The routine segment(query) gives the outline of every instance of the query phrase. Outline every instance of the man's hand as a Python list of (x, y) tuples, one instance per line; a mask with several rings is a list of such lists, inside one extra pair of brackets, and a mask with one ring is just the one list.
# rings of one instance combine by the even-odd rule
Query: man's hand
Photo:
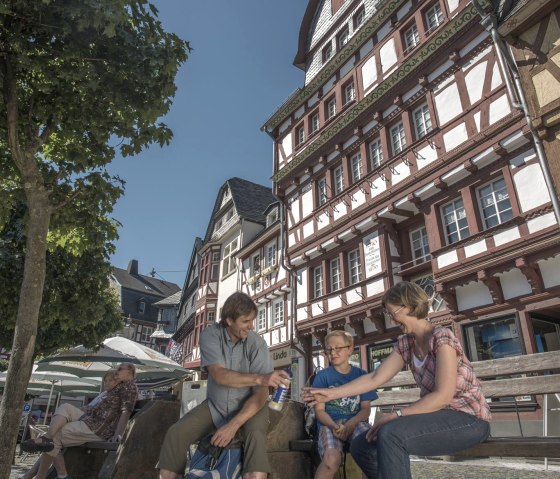
[(226, 447), (233, 439), (239, 428), (237, 425), (230, 421), (230, 422), (220, 427), (214, 434), (211, 440), (211, 444), (215, 446), (222, 447)]
[(258, 385), (264, 386), (268, 386), (276, 388), (280, 385), (289, 386), (290, 375), (284, 370), (274, 371), (271, 373), (261, 376), (260, 384)]

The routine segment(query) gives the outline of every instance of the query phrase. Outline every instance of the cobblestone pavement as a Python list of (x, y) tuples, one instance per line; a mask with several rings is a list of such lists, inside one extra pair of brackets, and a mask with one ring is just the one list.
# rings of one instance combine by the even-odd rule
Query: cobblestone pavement
[[(412, 467), (413, 479), (560, 479), (560, 463), (554, 462), (549, 465), (549, 470), (545, 471), (542, 461), (538, 462), (534, 461), (529, 463), (522, 461), (492, 459), (466, 460), (458, 462), (450, 462), (439, 460), (431, 460), (420, 459), (412, 461)], [(18, 479), (35, 461), (38, 455), (30, 455), (24, 460), (16, 454), (16, 465), (12, 467), (10, 479)], [(296, 478), (284, 478), (288, 479), (298, 479)]]

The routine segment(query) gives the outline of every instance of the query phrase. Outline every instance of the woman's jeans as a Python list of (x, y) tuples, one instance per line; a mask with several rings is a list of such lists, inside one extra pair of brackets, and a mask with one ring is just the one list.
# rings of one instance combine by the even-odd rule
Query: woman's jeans
[(447, 455), (469, 448), (483, 441), (489, 436), (490, 426), (488, 422), (466, 413), (448, 409), (444, 409), (432, 413), (420, 414), (400, 417), (384, 425), (379, 429), (376, 440), (368, 443), (365, 432), (357, 437), (351, 442), (350, 451), (353, 457), (368, 479), (411, 479), (410, 462), (410, 455), (428, 456)]

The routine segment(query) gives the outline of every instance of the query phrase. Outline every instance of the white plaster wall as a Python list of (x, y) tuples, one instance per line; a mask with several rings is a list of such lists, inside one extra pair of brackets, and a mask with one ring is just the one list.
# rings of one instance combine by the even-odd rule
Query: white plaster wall
[(309, 98), (307, 102), (308, 108), (312, 108), (313, 106), (319, 102), (319, 97), (318, 92)]
[(304, 115), (305, 111), (305, 105), (301, 105), (294, 113), (294, 117), (296, 120), (301, 118)]
[(544, 215), (539, 216), (528, 221), (527, 220), (528, 229), (530, 234), (548, 227), (557, 224), (554, 213), (551, 212)]
[(448, 252), (441, 255), (437, 257), (438, 267), (441, 268), (445, 267), (458, 261), (457, 251), (456, 250), (452, 250)]
[(290, 233), (288, 237), (288, 243), (290, 247), (296, 244), (296, 238), (294, 233)]
[(314, 223), (312, 219), (311, 221), (309, 221), (303, 225), (303, 236), (304, 238), (308, 238), (310, 236), (314, 233)]
[(341, 67), (340, 72), (340, 78), (343, 78), (347, 73), (351, 71), (354, 65), (354, 59), (353, 57), (349, 60)]
[(313, 193), (312, 189), (309, 189), (309, 190), (301, 195), (302, 218), (302, 219), (307, 217), (312, 213), (313, 209)]
[(433, 148), (428, 145), (418, 151), (418, 156), (415, 160), (419, 170), (425, 167), (437, 159), (437, 149)]
[(296, 283), (298, 305), (307, 303), (308, 299), (308, 283), (307, 285), (308, 279), (307, 268), (303, 268), (297, 271), (297, 285)]
[(356, 302), (361, 301), (363, 298), (359, 295), (357, 291), (360, 291), (360, 289), (357, 290), (355, 289), (351, 290), (350, 290), (346, 293), (346, 297), (348, 304), (352, 304)]
[(341, 201), (335, 205), (334, 204), (333, 215), (335, 221), (347, 215), (348, 213), (348, 209), (344, 202)]
[(330, 297), (329, 297), (327, 302), (328, 306), (328, 311), (332, 311), (336, 309), (338, 309), (342, 306), (342, 302), (340, 296), (336, 295), (338, 296)]
[(506, 300), (528, 294), (532, 292), (530, 285), (525, 277), (519, 269), (515, 268), (507, 272), (496, 275), (500, 278), (500, 281), (503, 293)]
[(371, 85), (373, 85), (377, 81), (377, 77), (376, 60), (375, 56), (373, 56), (365, 62), (362, 67), (363, 88), (365, 92)]
[(480, 132), (481, 129), (480, 124), (481, 116), (481, 112), (479, 111), (475, 113), (473, 115), (477, 131)]
[(288, 118), (288, 119), (283, 122), (279, 128), (279, 134), (282, 135), (291, 125), (291, 117)]
[(439, 121), (440, 127), (442, 127), (451, 120), (463, 113), (463, 109), (461, 105), (457, 84), (454, 82), (434, 95), (435, 105)]
[(333, 88), (336, 81), (336, 75), (333, 75), (332, 77), (327, 80), (323, 87), (323, 96), (327, 95), (329, 91)]
[(380, 52), (381, 67), (383, 72), (386, 73), (393, 67), (396, 65), (397, 59), (397, 55), (395, 45), (395, 40), (392, 38), (388, 41), (381, 47)]
[[(290, 131), (282, 140), (282, 146), (284, 153), (285, 156), (287, 157), (292, 155), (292, 135)], [(278, 158), (282, 158), (282, 154), (280, 154)]]
[(487, 247), (486, 241), (487, 240), (483, 239), (482, 240), (466, 245), (464, 248), (465, 257), (471, 257), (486, 251)]
[(308, 315), (305, 309), (305, 308), (301, 307), (303, 308), (298, 308), (296, 312), (296, 321), (302, 321), (307, 319), (308, 317)]
[(387, 188), (386, 182), (380, 177), (378, 177), (372, 182), (374, 186), (370, 188), (370, 193), (372, 198), (384, 192)]
[(359, 190), (353, 192), (351, 196), (353, 197), (351, 199), (352, 209), (355, 209), (366, 203), (366, 197), (364, 192), (360, 189), (357, 189)]
[(391, 172), (391, 178), (392, 186), (402, 181), (407, 178), (410, 174), (410, 167), (403, 162), (394, 165), (394, 172)]
[(486, 70), (488, 61), (484, 61), (475, 66), (468, 71), (465, 75), (465, 82), (467, 87), (467, 91), (469, 99), (471, 105), (479, 101), (482, 97), (485, 75)]
[(327, 215), (326, 211), (319, 215), (317, 221), (317, 227), (319, 231), (329, 225), (329, 218)]
[(525, 212), (548, 202), (550, 202), (550, 198), (540, 166), (535, 163), (519, 170), (515, 172), (513, 177), (520, 205), (522, 212)]
[(447, 0), (448, 9), (451, 14), (453, 14), (458, 7), (459, 3), (459, 0)]
[(493, 235), (495, 246), (499, 246), (503, 245), (520, 238), (520, 234), (519, 230), (517, 226), (509, 229), (498, 233)]
[(538, 262), (545, 288), (549, 288), (560, 285), (560, 255), (556, 256), (556, 257), (541, 261)]
[(479, 306), (494, 303), (488, 289), (482, 282), (472, 282), (464, 286), (458, 286), (456, 289), (456, 293), (458, 310), (461, 311), (473, 308)]
[(491, 125), (496, 122), (510, 114), (511, 110), (508, 99), (506, 94), (503, 95), (489, 104), (489, 124)]
[(314, 317), (320, 316), (320, 315), (324, 314), (324, 311), (321, 309), (323, 306), (322, 300), (318, 302), (314, 303), (311, 306), (311, 315)]
[(384, 281), (382, 277), (381, 279), (376, 280), (371, 282), (366, 285), (367, 295), (368, 297), (372, 297), (382, 293), (385, 291)]
[(462, 122), (451, 130), (443, 135), (444, 143), (446, 151), (450, 151), (468, 139), (468, 135), (465, 124), (466, 123)]
[(500, 65), (496, 62), (494, 65), (492, 74), (492, 78), (491, 89), (494, 90), (503, 84), (503, 81), (499, 66)]

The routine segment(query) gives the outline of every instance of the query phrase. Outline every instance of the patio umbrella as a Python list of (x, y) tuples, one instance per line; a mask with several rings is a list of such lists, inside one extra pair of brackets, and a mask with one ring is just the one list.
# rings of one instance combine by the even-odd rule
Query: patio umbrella
[(75, 347), (38, 361), (38, 371), (53, 371), (70, 373), (82, 378), (93, 377), (101, 377), (108, 369), (116, 367), (119, 363), (126, 362), (134, 363), (136, 367), (136, 376), (140, 386), (144, 380), (158, 380), (159, 384), (163, 380), (175, 382), (186, 376), (191, 372), (169, 358), (145, 346), (122, 337), (107, 338), (99, 350), (94, 350), (80, 346)]

